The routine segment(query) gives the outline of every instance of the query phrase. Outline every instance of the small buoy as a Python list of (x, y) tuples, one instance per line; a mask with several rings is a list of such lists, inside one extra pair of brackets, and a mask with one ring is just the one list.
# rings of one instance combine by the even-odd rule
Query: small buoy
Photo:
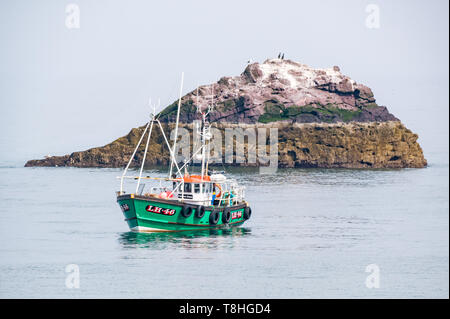
[(161, 192), (158, 196), (160, 198), (164, 199), (168, 198), (172, 198), (173, 196), (174, 195), (170, 193), (172, 192), (166, 191), (165, 192)]

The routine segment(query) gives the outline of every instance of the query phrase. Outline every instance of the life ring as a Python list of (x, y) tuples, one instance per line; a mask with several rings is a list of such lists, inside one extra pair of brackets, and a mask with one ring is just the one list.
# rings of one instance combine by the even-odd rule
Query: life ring
[(191, 216), (193, 210), (191, 206), (183, 206), (182, 210), (181, 211), (181, 215), (186, 218), (190, 216)]
[(218, 194), (216, 194), (216, 198), (220, 198), (222, 195), (222, 189), (220, 185), (221, 184), (215, 184), (215, 187), (216, 185), (219, 189), (220, 190)]
[(244, 219), (247, 220), (251, 217), (252, 211), (250, 207), (249, 206), (245, 208), (244, 211)]
[(202, 218), (205, 214), (205, 207), (201, 205), (199, 205), (198, 207), (197, 205), (195, 216), (198, 218)]
[(232, 215), (230, 210), (229, 208), (225, 208), (223, 211), (222, 216), (222, 222), (225, 224), (230, 222), (231, 220)]
[(209, 219), (209, 223), (212, 225), (216, 225), (218, 223), (220, 215), (219, 212), (215, 211), (212, 211), (210, 214)]

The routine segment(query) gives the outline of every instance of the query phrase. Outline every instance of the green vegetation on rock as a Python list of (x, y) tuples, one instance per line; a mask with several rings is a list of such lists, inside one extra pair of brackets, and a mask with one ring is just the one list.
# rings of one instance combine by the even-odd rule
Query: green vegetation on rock
[[(189, 113), (196, 112), (196, 108), (194, 104), (193, 100), (190, 99), (186, 102), (182, 102), (180, 109), (181, 114), (185, 113)], [(170, 105), (164, 109), (164, 110), (159, 113), (160, 117), (175, 115), (177, 111), (178, 107), (178, 101), (176, 101)]]
[(237, 104), (237, 101), (233, 99), (229, 99), (222, 102), (217, 103), (216, 109), (226, 112), (235, 109)]
[(260, 116), (258, 121), (262, 123), (266, 123), (286, 120), (304, 117), (307, 116), (317, 118), (318, 121), (330, 123), (338, 121), (349, 122), (361, 113), (361, 110), (352, 111), (336, 107), (332, 104), (323, 105), (317, 104), (310, 104), (302, 106), (296, 106), (296, 105), (287, 107), (278, 101), (273, 99), (274, 100), (269, 100), (264, 103), (264, 109), (265, 113)]

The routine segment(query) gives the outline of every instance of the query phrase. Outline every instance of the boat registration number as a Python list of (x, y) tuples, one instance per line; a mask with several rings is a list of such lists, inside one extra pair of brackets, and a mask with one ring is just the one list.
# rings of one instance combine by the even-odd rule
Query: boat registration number
[(125, 212), (129, 211), (129, 206), (127, 204), (123, 204), (121, 205), (120, 206), (122, 211)]
[(171, 209), (163, 208), (151, 205), (149, 205), (145, 207), (146, 211), (154, 213), (166, 215), (170, 215), (171, 216), (175, 214), (175, 209)]
[(240, 211), (235, 211), (237, 212), (233, 212), (232, 215), (232, 219), (237, 219), (242, 217), (242, 212)]

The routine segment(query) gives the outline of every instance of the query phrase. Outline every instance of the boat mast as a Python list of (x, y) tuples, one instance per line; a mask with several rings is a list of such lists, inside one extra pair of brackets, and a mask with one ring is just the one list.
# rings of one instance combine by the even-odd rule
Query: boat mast
[[(156, 108), (154, 105), (153, 110), (153, 112), (151, 116), (151, 123), (149, 131), (145, 149), (143, 158), (140, 169), (139, 176), (135, 192), (137, 195), (139, 187), (145, 162), (149, 144), (151, 138), (152, 130), (155, 119), (156, 112)], [(158, 107), (159, 109), (159, 104)]]
[(206, 146), (206, 137), (207, 131), (209, 135), (209, 127), (207, 130), (206, 125), (206, 117), (209, 113), (211, 109), (213, 104), (214, 94), (214, 89), (212, 84), (211, 89), (211, 104), (208, 108), (208, 109), (201, 113), (202, 115), (202, 132), (201, 136), (202, 146), (202, 153), (201, 174), (201, 179), (203, 180), (205, 173), (205, 164), (206, 166), (206, 171), (207, 169), (207, 162), (205, 163), (206, 154), (205, 150)]
[(206, 114), (202, 113), (202, 117), (201, 138), (202, 146), (201, 144), (202, 149), (201, 154), (202, 154), (201, 173), (201, 179), (203, 180), (204, 175), (205, 157), (205, 115)]
[(172, 153), (175, 155), (171, 158), (171, 161), (169, 173), (169, 178), (173, 177), (172, 176), (173, 166), (175, 160), (176, 162), (176, 144), (178, 136), (178, 128), (180, 112), (181, 104), (182, 92), (184, 77), (184, 72), (182, 72), (181, 77), (181, 82), (179, 98), (178, 105), (177, 116), (176, 118), (175, 135), (172, 149)]
[[(206, 161), (205, 174), (208, 175), (209, 166), (210, 152), (210, 140), (208, 140), (208, 143), (206, 145)], [(210, 134), (210, 127), (208, 130), (208, 134)]]

